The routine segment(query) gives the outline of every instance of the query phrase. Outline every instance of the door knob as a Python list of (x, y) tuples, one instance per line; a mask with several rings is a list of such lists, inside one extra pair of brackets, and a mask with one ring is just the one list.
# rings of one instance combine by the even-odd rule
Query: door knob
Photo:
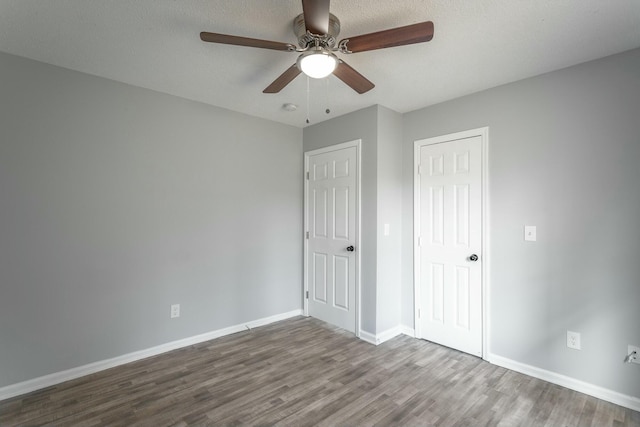
[(352, 252), (355, 250), (354, 246), (348, 246), (346, 249), (347, 251)]
[(474, 262), (478, 260), (478, 256), (476, 254), (472, 254), (469, 258), (469, 260)]

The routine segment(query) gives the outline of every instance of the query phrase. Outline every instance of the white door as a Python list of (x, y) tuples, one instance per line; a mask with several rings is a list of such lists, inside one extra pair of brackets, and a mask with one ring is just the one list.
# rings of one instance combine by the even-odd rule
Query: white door
[(417, 317), (416, 324), (419, 337), (477, 356), (482, 355), (482, 236), (482, 136), (473, 136), (452, 140), (440, 138), (415, 142), (418, 159), (416, 182), (416, 232), (418, 237), (416, 251), (416, 277)]
[(356, 307), (357, 239), (357, 145), (347, 143), (346, 147), (342, 144), (340, 149), (333, 148), (307, 153), (306, 160), (308, 174), (306, 200), (307, 245), (306, 249), (306, 283), (309, 315), (355, 333), (356, 329)]

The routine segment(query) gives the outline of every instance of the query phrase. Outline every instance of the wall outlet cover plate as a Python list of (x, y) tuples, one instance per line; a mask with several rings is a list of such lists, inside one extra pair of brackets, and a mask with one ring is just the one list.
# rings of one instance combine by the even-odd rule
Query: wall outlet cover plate
[(180, 316), (180, 304), (174, 304), (172, 305), (171, 306), (170, 317), (173, 318), (181, 317)]
[(527, 241), (536, 241), (537, 239), (537, 233), (536, 226), (526, 225), (524, 227), (524, 240)]
[(571, 331), (567, 331), (567, 347), (570, 348), (577, 350), (581, 350), (581, 340), (580, 333)]

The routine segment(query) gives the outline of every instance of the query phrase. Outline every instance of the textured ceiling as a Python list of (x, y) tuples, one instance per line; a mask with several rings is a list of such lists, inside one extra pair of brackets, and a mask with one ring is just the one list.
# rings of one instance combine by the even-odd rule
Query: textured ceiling
[[(5, 52), (300, 127), (304, 127), (307, 114), (307, 83), (309, 87), (309, 119), (314, 123), (375, 104), (380, 104), (399, 112), (406, 112), (502, 84), (635, 48), (640, 46), (640, 0), (332, 0), (331, 10), (342, 22), (341, 38), (429, 20), (435, 23), (435, 35), (430, 43), (339, 56), (377, 85), (372, 91), (360, 96), (333, 76), (323, 80), (309, 80), (301, 75), (277, 95), (265, 95), (261, 91), (296, 60), (295, 53), (205, 43), (199, 40), (200, 30), (295, 43), (291, 20), (301, 12), (301, 0), (0, 0), (0, 50)], [(299, 108), (294, 112), (284, 111), (283, 103), (295, 103)]]

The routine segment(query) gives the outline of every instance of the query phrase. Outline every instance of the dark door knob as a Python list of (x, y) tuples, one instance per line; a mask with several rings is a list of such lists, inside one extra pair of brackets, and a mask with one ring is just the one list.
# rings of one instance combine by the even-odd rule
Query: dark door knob
[(469, 258), (469, 260), (474, 262), (478, 260), (478, 256), (476, 254), (472, 254)]
[(348, 246), (346, 249), (347, 251), (352, 252), (355, 250), (354, 246)]

